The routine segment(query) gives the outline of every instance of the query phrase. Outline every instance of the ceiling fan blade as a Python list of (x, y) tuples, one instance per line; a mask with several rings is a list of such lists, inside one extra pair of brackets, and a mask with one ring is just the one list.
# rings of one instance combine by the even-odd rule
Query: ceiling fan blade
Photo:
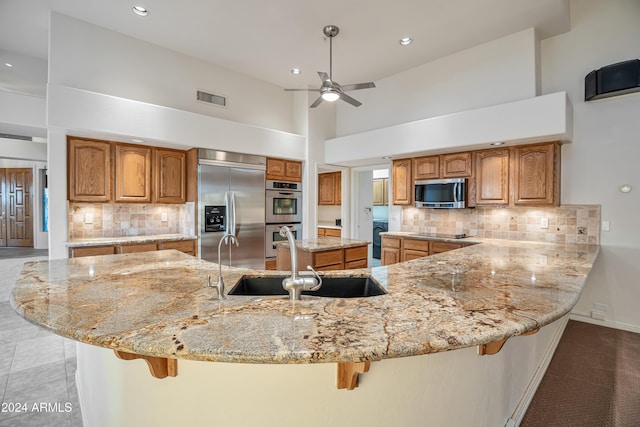
[(318, 106), (323, 100), (322, 96), (319, 96), (310, 106), (310, 108), (314, 108)]
[(366, 83), (350, 84), (341, 86), (343, 91), (357, 90), (360, 89), (375, 88), (376, 86), (374, 82), (368, 82)]
[(325, 72), (318, 72), (319, 77), (320, 77), (323, 82), (326, 81), (330, 81), (330, 79), (329, 75)]
[(362, 103), (353, 98), (348, 95), (344, 93), (341, 93), (340, 95), (340, 99), (341, 99), (356, 107), (358, 107), (363, 104)]
[(320, 92), (320, 89), (289, 89), (285, 88), (284, 91), (305, 91), (316, 92)]

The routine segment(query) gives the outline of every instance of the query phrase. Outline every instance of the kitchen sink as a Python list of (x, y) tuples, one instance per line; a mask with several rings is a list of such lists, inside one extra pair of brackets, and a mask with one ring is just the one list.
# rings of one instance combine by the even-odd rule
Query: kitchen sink
[[(302, 291), (303, 295), (334, 298), (348, 298), (367, 297), (383, 295), (387, 293), (373, 278), (367, 276), (365, 277), (322, 277), (322, 286), (317, 291)], [(261, 296), (280, 295), (289, 295), (282, 285), (282, 280), (289, 276), (243, 276), (232, 288), (227, 295)]]

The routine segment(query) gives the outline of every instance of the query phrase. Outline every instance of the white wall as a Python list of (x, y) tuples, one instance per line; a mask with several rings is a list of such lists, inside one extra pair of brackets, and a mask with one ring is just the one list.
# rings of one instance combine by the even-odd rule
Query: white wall
[[(277, 86), (227, 70), (216, 65), (63, 15), (53, 13), (51, 17), (49, 68), (49, 83), (97, 92), (179, 109), (288, 132), (293, 132), (293, 106), (292, 97)], [(227, 109), (194, 101), (197, 89), (208, 91), (226, 96), (228, 100)], [(193, 43), (207, 43), (195, 39)]]
[(0, 110), (2, 113), (0, 117), (0, 132), (9, 134), (42, 137), (46, 136), (46, 102), (44, 98), (16, 93), (0, 90)]
[(342, 136), (407, 122), (536, 96), (536, 49), (537, 41), (535, 29), (528, 29), (457, 53), (402, 72), (387, 78), (375, 81), (377, 88), (357, 91), (350, 93), (364, 104), (357, 109), (343, 102), (338, 103), (337, 135)]
[[(574, 135), (572, 144), (563, 147), (562, 175), (562, 203), (567, 204), (602, 204), (602, 219), (611, 221), (611, 231), (602, 233), (600, 255), (583, 295), (574, 311), (589, 316), (595, 302), (608, 304), (607, 320), (622, 327), (629, 326), (640, 331), (640, 312), (636, 304), (640, 299), (640, 198), (640, 170), (637, 163), (640, 158), (640, 120), (640, 93), (593, 102), (584, 102), (584, 76), (591, 71), (616, 62), (639, 58), (640, 23), (640, 3), (636, 0), (572, 0), (571, 5), (572, 30), (567, 33), (542, 41), (542, 93), (550, 93), (562, 90), (568, 93), (574, 107)], [(625, 194), (618, 191), (619, 186), (626, 183), (635, 187), (631, 193)]]

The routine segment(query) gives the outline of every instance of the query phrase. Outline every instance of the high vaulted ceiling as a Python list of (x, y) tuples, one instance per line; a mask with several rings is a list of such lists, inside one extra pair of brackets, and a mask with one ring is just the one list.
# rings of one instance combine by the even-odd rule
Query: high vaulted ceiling
[[(107, 0), (0, 0), (0, 89), (34, 93), (42, 96), (45, 83), (42, 74), (33, 63), (30, 69), (20, 69), (19, 64), (39, 61), (45, 65), (48, 53), (48, 25), (50, 12), (54, 11), (217, 64), (223, 67), (258, 78), (282, 87), (319, 87), (318, 71), (329, 71), (329, 45), (322, 33), (322, 28), (329, 24), (340, 26), (340, 33), (335, 39), (333, 69), (335, 79), (344, 84), (380, 79), (404, 70), (479, 44), (535, 26), (543, 39), (569, 30), (569, 0), (270, 0)], [(132, 5), (142, 5), (150, 11), (144, 19), (132, 13)], [(399, 38), (411, 36), (414, 42), (405, 48), (399, 44)], [(303, 70), (302, 74), (296, 77), (289, 72), (294, 66)], [(3, 63), (12, 61), (17, 63), (11, 70)]]

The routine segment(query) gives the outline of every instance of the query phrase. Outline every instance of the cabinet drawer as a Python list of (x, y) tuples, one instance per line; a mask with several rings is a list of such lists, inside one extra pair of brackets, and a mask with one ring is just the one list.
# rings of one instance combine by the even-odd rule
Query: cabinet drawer
[(345, 269), (350, 269), (367, 268), (368, 266), (368, 261), (365, 257), (365, 259), (356, 260), (356, 261), (345, 262)]
[(359, 246), (361, 247), (347, 248), (345, 250), (345, 255), (344, 259), (345, 263), (358, 260), (364, 259), (366, 260), (368, 256), (368, 246)]
[(323, 271), (342, 270), (343, 268), (343, 264), (341, 263), (337, 264), (334, 264), (322, 266), (315, 268), (316, 271)]
[(401, 245), (401, 240), (398, 238), (383, 237), (382, 240), (382, 247), (385, 248), (397, 248), (399, 249)]
[(404, 257), (403, 261), (408, 261), (424, 257), (429, 256), (429, 252), (414, 250), (410, 250), (412, 249), (406, 250), (406, 249), (402, 252)]
[(107, 245), (103, 246), (94, 246), (71, 248), (69, 250), (71, 258), (84, 257), (89, 256), (108, 255), (117, 253), (117, 246), (113, 245)]
[(313, 255), (314, 262), (312, 263), (317, 267), (328, 266), (334, 264), (338, 264), (341, 266), (343, 262), (343, 254), (341, 248), (336, 250), (327, 251), (319, 252), (315, 252)]
[(125, 245), (121, 246), (121, 250), (120, 253), (124, 254), (128, 253), (132, 253), (152, 251), (157, 251), (157, 243), (147, 243), (143, 244)]
[(431, 243), (427, 240), (408, 239), (404, 239), (404, 249), (408, 249), (413, 250), (429, 252), (429, 243)]
[(462, 244), (458, 243), (441, 242), (437, 241), (433, 241), (432, 244), (431, 249), (431, 253), (434, 254), (440, 253), (460, 248), (462, 247)]
[(195, 255), (195, 240), (188, 240), (186, 241), (173, 241), (163, 242), (159, 245), (161, 250), (174, 249), (188, 254)]
[(341, 231), (340, 229), (336, 229), (329, 228), (325, 229), (325, 236), (330, 237), (341, 237)]
[(268, 259), (266, 260), (265, 261), (265, 270), (276, 270), (276, 259)]
[(318, 227), (317, 232), (318, 237), (325, 237), (326, 229), (324, 228), (319, 228)]

